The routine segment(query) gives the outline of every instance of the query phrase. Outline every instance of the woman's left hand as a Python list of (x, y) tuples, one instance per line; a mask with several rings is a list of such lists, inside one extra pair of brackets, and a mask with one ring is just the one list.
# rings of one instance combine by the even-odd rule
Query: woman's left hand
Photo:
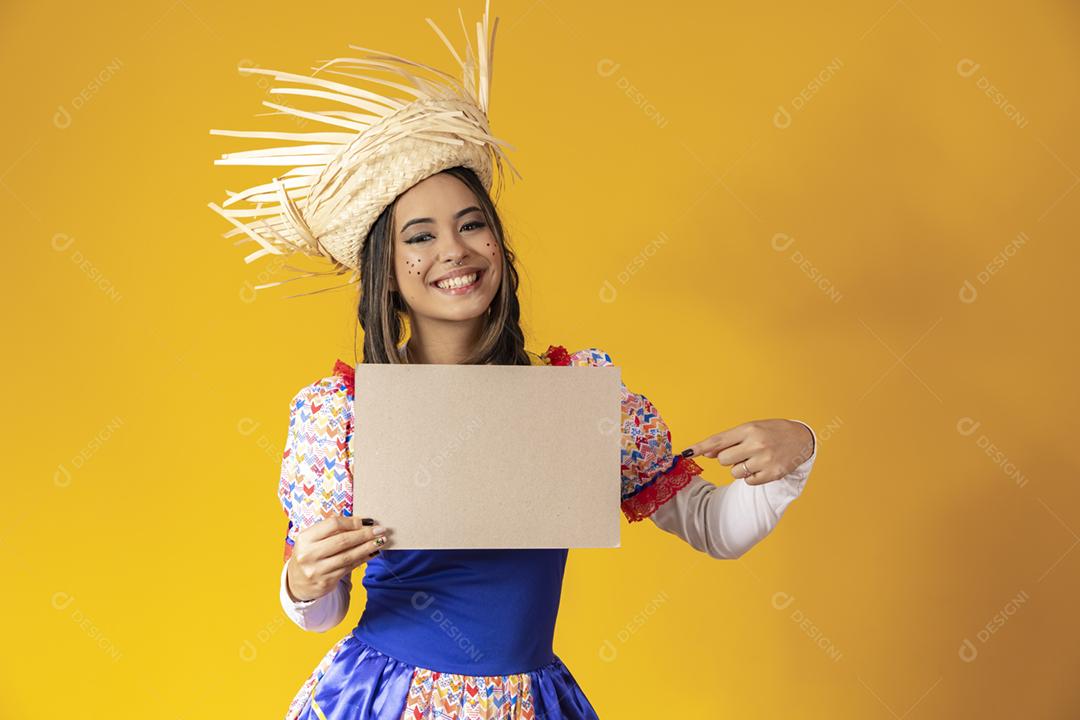
[(721, 465), (732, 466), (731, 473), (735, 479), (744, 479), (747, 484), (758, 485), (781, 479), (813, 455), (813, 433), (802, 423), (786, 419), (763, 419), (742, 424), (710, 436), (688, 448), (693, 451), (691, 457), (707, 457), (717, 459)]

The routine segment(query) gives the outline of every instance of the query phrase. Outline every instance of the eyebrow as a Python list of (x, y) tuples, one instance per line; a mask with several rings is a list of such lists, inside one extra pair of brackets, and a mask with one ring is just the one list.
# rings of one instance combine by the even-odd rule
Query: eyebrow
[[(421, 223), (433, 223), (435, 219), (427, 217), (415, 218), (408, 221), (400, 228), (399, 233), (403, 233), (410, 225)], [(457, 212), (453, 217), (457, 219), (470, 212), (480, 210), (480, 208), (476, 206), (470, 206)]]

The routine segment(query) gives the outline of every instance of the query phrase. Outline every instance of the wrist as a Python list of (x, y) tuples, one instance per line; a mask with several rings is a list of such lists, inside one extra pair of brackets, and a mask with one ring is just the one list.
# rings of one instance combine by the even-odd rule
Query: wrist
[(291, 559), (290, 562), (286, 564), (283, 581), (283, 587), (288, 598), (292, 602), (296, 604), (307, 604), (313, 602), (316, 598), (309, 598), (307, 599), (300, 597), (292, 590), (290, 577)]
[(804, 442), (803, 444), (804, 452), (801, 457), (800, 463), (804, 462), (815, 455), (816, 451), (816, 436), (812, 429), (809, 425), (801, 421), (788, 419), (793, 423), (799, 426), (803, 432)]

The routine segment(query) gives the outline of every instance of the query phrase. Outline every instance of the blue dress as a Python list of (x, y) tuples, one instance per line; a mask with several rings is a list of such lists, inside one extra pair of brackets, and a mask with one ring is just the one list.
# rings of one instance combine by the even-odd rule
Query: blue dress
[[(552, 648), (568, 549), (511, 549), (405, 550), (384, 549), (365, 564), (366, 605), (357, 626), (333, 645), (293, 699), (285, 720), (466, 720), (496, 718), (503, 720), (590, 720), (598, 717), (581, 688)], [(293, 399), (278, 495), (290, 520), (284, 552), (287, 560), (298, 532), (325, 517), (353, 514), (348, 452), (352, 429), (353, 367), (339, 360), (333, 375), (303, 389)], [(672, 456), (668, 430), (647, 398), (627, 392), (623, 386), (622, 509), (631, 522), (647, 516), (702, 470), (691, 459)], [(609, 356), (594, 348), (569, 355), (562, 346), (551, 346), (534, 364), (612, 364)]]

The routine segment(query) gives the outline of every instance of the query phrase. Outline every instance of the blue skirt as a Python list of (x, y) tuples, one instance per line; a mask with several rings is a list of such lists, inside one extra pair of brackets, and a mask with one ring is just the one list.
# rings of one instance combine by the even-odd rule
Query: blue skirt
[(526, 672), (510, 675), (478, 676), (439, 672), (400, 661), (383, 653), (350, 632), (330, 649), (295, 697), (286, 716), (286, 720), (492, 720), (598, 720), (598, 716), (568, 669), (557, 656), (554, 661)]

